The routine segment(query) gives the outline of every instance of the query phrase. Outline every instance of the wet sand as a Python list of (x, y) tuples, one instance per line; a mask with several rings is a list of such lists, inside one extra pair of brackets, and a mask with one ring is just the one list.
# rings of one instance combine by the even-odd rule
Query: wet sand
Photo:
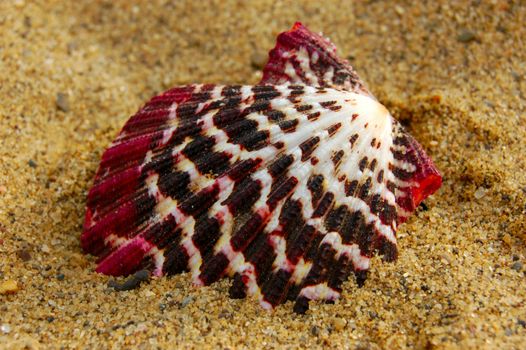
[[(526, 26), (526, 7), (518, 1), (476, 1), (457, 7), (446, 1), (394, 5), (389, 1), (345, 2), (259, 2), (213, 1), (206, 6), (195, 1), (160, 1), (74, 2), (9, 0), (0, 2), (0, 288), (0, 348), (228, 348), (471, 349), (521, 349), (526, 342), (526, 155)], [(364, 287), (359, 289), (351, 278), (345, 285), (342, 298), (334, 305), (312, 303), (310, 312), (302, 316), (292, 313), (292, 302), (267, 313), (253, 300), (232, 300), (227, 297), (229, 280), (204, 288), (194, 288), (186, 275), (156, 279), (132, 291), (117, 292), (107, 286), (109, 278), (94, 273), (95, 259), (82, 253), (79, 243), (86, 196), (101, 155), (128, 117), (152, 96), (172, 86), (194, 82), (255, 83), (261, 78), (260, 68), (278, 33), (287, 29), (297, 20), (333, 39), (343, 57), (348, 58), (374, 94), (406, 126), (434, 160), (444, 177), (444, 186), (398, 232), (400, 256), (395, 264), (383, 264), (376, 258)]]

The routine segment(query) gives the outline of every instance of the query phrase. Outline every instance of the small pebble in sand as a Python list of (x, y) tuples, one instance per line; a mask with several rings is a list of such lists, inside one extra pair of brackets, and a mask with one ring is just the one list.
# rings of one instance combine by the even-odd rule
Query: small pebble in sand
[(265, 65), (268, 59), (268, 54), (267, 56), (266, 52), (256, 51), (251, 56), (251, 66), (255, 69), (259, 70), (263, 68)]
[(41, 251), (45, 253), (49, 253), (50, 252), (50, 248), (45, 244), (44, 243), (41, 247)]
[(401, 14), (402, 16), (405, 12), (404, 8), (398, 5), (395, 5), (394, 8), (396, 13), (401, 16)]
[(30, 253), (29, 250), (25, 249), (21, 249), (17, 251), (17, 255), (20, 259), (21, 260), (25, 262), (32, 260), (30, 259), (32, 258)]
[(126, 291), (138, 288), (142, 282), (149, 280), (150, 276), (150, 272), (147, 270), (140, 270), (135, 273), (127, 278), (122, 284), (115, 281), (116, 280), (111, 280), (108, 282), (108, 286), (118, 291)]
[(507, 233), (503, 235), (502, 240), (507, 246), (511, 246), (512, 244), (512, 239), (510, 235), (510, 234)]
[(11, 326), (8, 324), (2, 324), (0, 327), (0, 331), (5, 334), (6, 334), (10, 333), (11, 329)]
[(64, 280), (65, 276), (64, 274), (60, 273), (56, 275), (57, 280), (62, 281)]
[(31, 158), (28, 162), (28, 164), (31, 168), (35, 168), (37, 167), (37, 163), (33, 160)]
[(64, 112), (69, 112), (70, 108), (69, 100), (67, 95), (65, 93), (59, 92), (56, 96), (56, 104), (58, 109)]
[(188, 296), (184, 298), (181, 303), (181, 307), (183, 308), (187, 306), (188, 305), (193, 302), (193, 298), (194, 297)]
[(332, 324), (334, 329), (338, 331), (341, 331), (346, 326), (347, 322), (346, 320), (340, 317), (339, 317), (332, 319)]
[(475, 200), (476, 199), (480, 199), (484, 197), (486, 193), (486, 191), (483, 187), (479, 187), (474, 193)]
[(520, 272), (522, 270), (523, 264), (521, 262), (517, 261), (516, 262), (512, 264), (511, 269), (516, 270), (514, 271)]
[(18, 283), (14, 280), (9, 280), (2, 282), (0, 285), (0, 295), (11, 294), (12, 294), (16, 293), (19, 289)]
[(457, 36), (457, 40), (460, 42), (464, 43), (468, 43), (473, 41), (477, 38), (475, 33), (474, 32), (467, 29), (463, 29)]

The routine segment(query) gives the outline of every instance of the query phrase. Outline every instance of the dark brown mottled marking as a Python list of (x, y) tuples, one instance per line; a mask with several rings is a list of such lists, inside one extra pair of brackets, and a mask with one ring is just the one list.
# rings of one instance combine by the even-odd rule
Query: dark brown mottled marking
[(352, 114), (351, 119), (351, 121), (353, 121), (357, 118), (358, 118), (359, 115), (357, 114)]
[(383, 255), (383, 260), (389, 262), (391, 262), (397, 259), (398, 251), (396, 244), (395, 244), (388, 240), (385, 236), (381, 235), (379, 235), (378, 240), (374, 243), (376, 243), (376, 247), (375, 248), (379, 250), (380, 255)]
[(299, 112), (304, 112), (309, 110), (313, 108), (313, 106), (311, 105), (299, 105), (301, 106), (297, 106), (296, 109)]
[(330, 136), (333, 136), (336, 131), (339, 130), (342, 124), (340, 123), (336, 123), (338, 124), (335, 124), (328, 128), (327, 130)]
[(300, 95), (304, 93), (304, 85), (289, 85), (290, 95)]
[(391, 205), (384, 199), (378, 194), (375, 194), (371, 200), (370, 207), (371, 213), (379, 217), (381, 222), (386, 225), (390, 225), (398, 219), (397, 214), (396, 207)]
[(225, 152), (211, 152), (209, 153), (205, 153), (194, 162), (195, 165), (201, 174), (206, 174), (211, 175), (215, 178), (225, 173), (230, 167), (230, 160), (231, 156)]
[(358, 185), (358, 181), (356, 180), (352, 180), (354, 181), (346, 181), (345, 186), (345, 192), (346, 196), (354, 196), (354, 194)]
[(293, 119), (291, 120), (287, 120), (279, 122), (279, 124), (278, 124), (282, 131), (283, 131), (286, 133), (288, 133), (296, 131), (296, 127), (298, 124), (299, 123), (297, 119)]
[(374, 222), (368, 223), (368, 225), (364, 219), (363, 225), (360, 230), (356, 232), (356, 239), (362, 255), (369, 257), (372, 257), (374, 250), (374, 242), (378, 234), (374, 226)]
[(230, 158), (225, 152), (214, 152), (213, 149), (215, 142), (214, 138), (198, 136), (196, 138), (186, 145), (182, 152), (189, 160), (193, 162), (196, 167), (201, 174), (209, 174), (220, 175), (224, 173), (230, 166), (229, 162)]
[(331, 269), (331, 273), (332, 272), (328, 278), (327, 284), (331, 288), (339, 292), (342, 292), (342, 287), (341, 289), (342, 284), (346, 281), (350, 273), (353, 269), (352, 259), (343, 254), (338, 258), (338, 259), (335, 265), (336, 266)]
[(230, 262), (228, 258), (224, 253), (221, 252), (206, 260), (203, 264), (200, 269), (201, 272), (199, 276), (204, 285), (209, 285), (214, 282), (220, 279), (223, 275)]
[(280, 96), (281, 96), (281, 94), (274, 86), (270, 85), (257, 85), (252, 87), (252, 91), (254, 92), (254, 98), (256, 102), (261, 101), (267, 101), (267, 102)]
[[(155, 214), (154, 208), (157, 202), (155, 197), (146, 192), (141, 195), (134, 200), (136, 216), (136, 226), (138, 226), (147, 218), (145, 217), (150, 217)], [(125, 225), (127, 230), (131, 227), (126, 223), (120, 225), (123, 227), (116, 227), (121, 233), (121, 228), (124, 228)]]
[(246, 291), (246, 286), (243, 281), (242, 276), (241, 274), (237, 273), (235, 273), (231, 287), (229, 289), (229, 296), (234, 299), (240, 299), (245, 298), (247, 294)]
[(304, 161), (308, 159), (317, 147), (319, 143), (320, 139), (317, 135), (316, 137), (312, 137), (309, 139), (305, 141), (299, 146), (302, 151), (302, 156), (301, 160)]
[(284, 173), (294, 161), (294, 157), (292, 155), (286, 154), (281, 156), (270, 165), (268, 167), (269, 174), (274, 178), (276, 178), (280, 175)]
[(295, 241), (301, 233), (303, 228), (306, 224), (303, 218), (302, 211), (302, 202), (289, 198), (284, 204), (279, 217), (279, 222), (282, 228), (282, 234), (286, 241), (286, 246), (289, 247), (293, 245)]
[(260, 214), (256, 213), (249, 218), (239, 230), (235, 233), (231, 239), (231, 245), (235, 251), (240, 251), (244, 250), (247, 246), (259, 233), (263, 227), (264, 219)]
[(173, 153), (171, 148), (167, 147), (164, 151), (153, 156), (152, 160), (144, 165), (142, 169), (142, 181), (145, 181), (152, 171), (160, 175), (168, 173), (174, 170), (175, 165), (176, 161), (172, 153)]
[(337, 111), (341, 109), (343, 107), (339, 105), (335, 105), (337, 106), (331, 106), (327, 108), (330, 109), (332, 111)]
[(346, 176), (347, 175), (343, 174), (339, 176), (338, 180), (339, 182), (343, 182), (346, 178)]
[(263, 159), (258, 158), (254, 159), (246, 159), (238, 162), (233, 165), (227, 173), (227, 174), (233, 181), (237, 182), (244, 178), (255, 171), (261, 163)]
[(180, 239), (180, 235), (182, 231), (179, 227), (178, 229), (175, 219), (172, 215), (168, 215), (162, 222), (158, 222), (151, 226), (144, 234), (144, 238), (150, 242), (158, 247), (158, 249), (162, 249), (175, 241)]
[(395, 193), (396, 188), (397, 188), (396, 184), (388, 180), (386, 186), (387, 188), (390, 192)]
[(312, 199), (312, 204), (313, 208), (315, 208), (317, 204), (323, 193), (323, 184), (324, 178), (322, 175), (318, 175), (312, 174), (309, 178), (307, 182), (307, 188), (310, 190)]
[(233, 95), (236, 97), (231, 97), (226, 100), (224, 105), (217, 111), (213, 118), (214, 125), (221, 129), (226, 128), (232, 129), (232, 126), (242, 121), (246, 114), (243, 114), (240, 109), (241, 100), (240, 91), (238, 95)]
[(221, 95), (227, 97), (231, 97), (241, 95), (241, 85), (226, 85), (228, 86), (224, 86), (222, 90)]
[(251, 113), (257, 113), (264, 112), (270, 109), (270, 101), (266, 100), (255, 100), (253, 103), (244, 110), (243, 114), (247, 115)]
[(182, 144), (187, 137), (197, 135), (201, 132), (201, 124), (196, 121), (198, 120), (189, 120), (180, 122), (179, 126), (172, 135), (170, 139), (167, 143), (173, 146)]
[(413, 174), (412, 172), (396, 167), (395, 166), (392, 170), (393, 175), (399, 179), (405, 181), (406, 181), (412, 178)]
[(255, 121), (247, 119), (244, 119), (236, 123), (225, 126), (223, 129), (228, 136), (231, 142), (242, 146), (248, 150), (251, 151), (257, 150), (267, 145), (268, 143), (269, 132), (266, 130), (259, 131), (257, 128), (259, 124)]
[(312, 216), (314, 218), (318, 217), (322, 217), (325, 214), (332, 204), (334, 198), (334, 194), (331, 192), (326, 192), (319, 204), (315, 210)]
[(382, 183), (384, 178), (383, 179), (384, 175), (384, 171), (383, 169), (379, 171), (377, 178), (378, 183)]
[(319, 247), (318, 252), (311, 269), (305, 278), (304, 286), (315, 285), (322, 282), (327, 280), (328, 274), (332, 267), (335, 263), (334, 258), (336, 254), (336, 250), (330, 244), (326, 243), (322, 243)]
[(287, 240), (286, 251), (287, 257), (292, 264), (297, 264), (302, 255), (304, 254), (307, 248), (316, 233), (316, 229), (312, 226), (307, 224), (302, 226), (301, 225), (301, 230), (297, 230), (295, 234), (290, 236)]
[(327, 101), (321, 102), (319, 103), (321, 107), (327, 108), (334, 105), (338, 101), (332, 100), (334, 101)]
[(325, 227), (328, 232), (335, 231), (341, 234), (340, 229), (346, 216), (350, 215), (349, 211), (345, 205), (340, 205), (340, 206), (332, 208), (328, 213), (324, 223)]
[(323, 234), (318, 231), (316, 231), (314, 236), (310, 244), (307, 249), (306, 253), (304, 255), (304, 260), (307, 261), (312, 261), (316, 258), (320, 244), (323, 239), (325, 236), (325, 234)]
[(278, 148), (276, 149), (281, 149), (285, 146), (284, 142), (280, 141), (279, 141), (275, 143), (274, 142), (274, 147)]
[(318, 164), (319, 160), (317, 157), (311, 157), (310, 161), (312, 165), (314, 165)]
[(188, 187), (190, 183), (190, 178), (188, 172), (177, 171), (173, 171), (168, 173), (165, 173), (158, 179), (157, 184), (159, 190), (163, 196), (170, 197), (175, 200), (180, 201), (188, 197), (191, 193)]
[(188, 254), (186, 250), (183, 246), (180, 246), (180, 235), (169, 246), (164, 249), (164, 256), (165, 260), (163, 266), (163, 273), (167, 275), (171, 275), (180, 273), (188, 269), (188, 262), (189, 258)]
[(353, 147), (355, 143), (359, 136), (358, 134), (353, 134), (349, 140), (350, 144), (351, 142), (351, 147)]
[(269, 110), (265, 112), (265, 114), (269, 119), (270, 120), (274, 122), (279, 122), (285, 119), (286, 115), (282, 112), (278, 110)]
[(369, 176), (366, 181), (361, 185), (357, 194), (357, 197), (363, 200), (364, 201), (366, 201), (369, 195), (369, 193), (371, 186), (372, 179)]
[(266, 203), (272, 211), (275, 208), (279, 201), (280, 201), (286, 197), (293, 191), (296, 186), (298, 182), (297, 178), (291, 177), (286, 180), (274, 191), (270, 194), (268, 199)]
[(373, 138), (371, 141), (370, 145), (372, 146), (370, 147), (375, 147), (376, 142), (376, 138)]
[(366, 167), (368, 163), (368, 158), (369, 157), (365, 156), (360, 160), (359, 165), (360, 172), (361, 171), (363, 172)]
[(282, 269), (275, 273), (272, 273), (268, 280), (264, 283), (261, 289), (264, 299), (274, 306), (282, 302), (282, 300), (286, 295), (288, 288), (288, 283), (291, 277), (291, 273)]
[(296, 97), (300, 96), (300, 95), (304, 94), (304, 90), (302, 89), (300, 90), (291, 90), (290, 93), (289, 100), (294, 101)]
[(350, 214), (347, 220), (345, 227), (341, 232), (342, 238), (342, 242), (345, 244), (357, 243), (363, 256), (371, 257), (374, 249), (373, 243), (377, 234), (374, 227), (374, 222), (368, 223), (364, 215), (359, 210)]
[(213, 187), (206, 188), (191, 196), (180, 204), (179, 208), (184, 214), (194, 216), (194, 217), (209, 209), (217, 199), (219, 192), (219, 188), (216, 184)]
[(259, 180), (254, 180), (248, 176), (247, 178), (237, 184), (236, 184), (232, 192), (225, 201), (222, 202), (222, 205), (227, 205), (233, 216), (241, 212), (245, 212), (250, 209), (260, 196), (261, 194), (262, 186)]
[(409, 147), (410, 146), (410, 142), (406, 136), (402, 134), (402, 136), (399, 136), (394, 139), (393, 142), (394, 145), (403, 146)]
[(319, 111), (317, 112), (310, 113), (307, 117), (309, 121), (310, 120), (312, 121), (318, 119), (320, 117), (321, 113)]
[(194, 233), (192, 237), (193, 242), (200, 252), (205, 261), (205, 256), (209, 255), (213, 247), (221, 235), (220, 224), (216, 218), (212, 217), (208, 217), (205, 212), (205, 214), (198, 217), (195, 223), (194, 228)]
[(335, 166), (338, 165), (342, 158), (344, 154), (344, 151), (342, 150), (338, 150), (340, 151), (335, 152), (331, 158), (332, 161)]
[(365, 227), (365, 218), (361, 212), (358, 210), (349, 214), (347, 218), (347, 224), (344, 229), (341, 229), (342, 243), (346, 244), (357, 243), (358, 232)]
[(271, 267), (276, 257), (276, 254), (273, 248), (268, 239), (268, 235), (259, 235), (252, 241), (246, 249), (244, 253), (245, 260), (251, 262), (255, 269), (256, 275), (256, 280), (259, 286), (267, 279), (268, 273), (273, 270)]
[(373, 159), (371, 163), (369, 164), (369, 168), (373, 173), (375, 169), (377, 164), (377, 160), (375, 159)]

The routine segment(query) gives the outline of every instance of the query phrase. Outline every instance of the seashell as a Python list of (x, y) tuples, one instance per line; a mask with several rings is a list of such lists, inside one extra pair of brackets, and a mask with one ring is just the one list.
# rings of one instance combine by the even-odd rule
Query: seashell
[(373, 254), (380, 254), (386, 262), (397, 258), (396, 230), (424, 199), (441, 187), (441, 176), (422, 148), (372, 95), (348, 63), (336, 55), (336, 48), (331, 42), (296, 22), (291, 30), (280, 34), (264, 69), (262, 82), (254, 86), (198, 84), (173, 88), (153, 98), (130, 119), (103, 156), (87, 201), (87, 212), (81, 241), (84, 251), (99, 257), (97, 272), (110, 275), (128, 275), (144, 268), (159, 276), (189, 271), (195, 285), (208, 285), (224, 277), (233, 277), (230, 296), (238, 299), (250, 295), (258, 299), (262, 306), (269, 309), (288, 300), (295, 301), (294, 311), (306, 312), (310, 300), (335, 301), (342, 291), (342, 284), (353, 272), (359, 285), (363, 285)]

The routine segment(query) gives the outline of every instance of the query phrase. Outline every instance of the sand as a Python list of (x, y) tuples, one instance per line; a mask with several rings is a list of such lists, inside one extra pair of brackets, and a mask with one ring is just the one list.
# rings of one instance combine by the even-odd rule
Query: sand
[[(214, 1), (207, 4), (195, 1), (76, 1), (0, 1), (0, 348), (224, 348), (468, 349), (521, 349), (526, 345), (526, 240), (526, 48), (526, 6), (520, 1), (427, 2), (406, 2), (395, 5), (387, 1), (348, 2)], [(229, 280), (204, 288), (193, 288), (187, 275), (156, 279), (132, 291), (117, 292), (108, 287), (109, 278), (94, 273), (95, 259), (82, 253), (79, 243), (86, 196), (101, 154), (128, 117), (150, 97), (170, 87), (192, 82), (255, 83), (261, 78), (258, 70), (278, 33), (289, 28), (297, 20), (329, 36), (352, 63), (373, 92), (423, 145), (445, 177), (442, 189), (399, 230), (400, 259), (394, 264), (383, 264), (376, 258), (365, 286), (359, 289), (352, 279), (346, 283), (342, 297), (335, 305), (313, 303), (307, 315), (295, 315), (290, 302), (271, 312), (263, 311), (254, 300), (232, 300), (227, 297)]]

